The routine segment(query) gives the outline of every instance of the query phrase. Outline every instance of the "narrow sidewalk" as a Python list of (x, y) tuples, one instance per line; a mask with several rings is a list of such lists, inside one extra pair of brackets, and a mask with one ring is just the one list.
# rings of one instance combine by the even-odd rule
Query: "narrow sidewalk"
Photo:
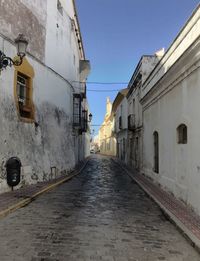
[(12, 191), (0, 194), (0, 218), (5, 216), (19, 208), (24, 206), (28, 204), (32, 201), (38, 196), (48, 191), (65, 182), (69, 180), (80, 173), (85, 167), (87, 165), (89, 158), (84, 159), (86, 160), (80, 162), (73, 171), (72, 171), (67, 175), (61, 176), (55, 179), (48, 181), (42, 182), (36, 183), (38, 184), (28, 185), (23, 187), (17, 190)]
[(200, 217), (186, 205), (181, 201), (177, 199), (171, 194), (164, 190), (142, 174), (138, 173), (117, 159), (113, 159), (116, 163), (120, 165), (131, 178), (151, 197), (159, 206), (169, 218), (170, 220), (174, 222), (177, 226), (183, 233), (185, 235), (189, 238), (195, 247), (200, 251)]

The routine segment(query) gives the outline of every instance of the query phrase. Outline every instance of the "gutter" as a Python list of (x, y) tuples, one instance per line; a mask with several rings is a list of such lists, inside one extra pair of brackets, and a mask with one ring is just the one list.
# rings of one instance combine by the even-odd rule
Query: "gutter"
[(74, 9), (74, 16), (76, 20), (78, 28), (80, 39), (81, 46), (82, 52), (83, 60), (85, 60), (85, 53), (83, 45), (82, 35), (81, 34), (80, 25), (79, 21), (76, 7), (75, 0), (72, 0), (73, 5)]

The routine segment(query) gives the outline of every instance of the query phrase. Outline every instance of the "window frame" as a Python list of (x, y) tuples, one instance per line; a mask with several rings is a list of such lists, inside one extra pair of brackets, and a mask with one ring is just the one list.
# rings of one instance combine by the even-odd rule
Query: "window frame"
[(158, 131), (154, 131), (153, 135), (154, 155), (154, 164), (153, 168), (154, 172), (158, 174), (159, 172), (159, 135)]
[(186, 124), (182, 123), (177, 127), (177, 143), (180, 144), (187, 144), (188, 142), (188, 129)]
[[(25, 57), (21, 66), (15, 66), (14, 79), (14, 94), (16, 107), (19, 120), (28, 123), (34, 123), (35, 121), (35, 109), (33, 101), (33, 84), (34, 72), (33, 68), (27, 60)], [(25, 99), (20, 99), (19, 96), (19, 89), (18, 91), (19, 83), (19, 77), (20, 77), (25, 80), (25, 84), (21, 83), (21, 86), (25, 85), (26, 90)]]

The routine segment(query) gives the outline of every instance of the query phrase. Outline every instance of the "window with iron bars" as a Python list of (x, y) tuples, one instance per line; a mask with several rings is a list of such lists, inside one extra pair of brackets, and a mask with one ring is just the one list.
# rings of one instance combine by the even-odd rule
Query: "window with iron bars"
[(81, 126), (81, 98), (80, 94), (74, 94), (73, 101), (73, 126), (76, 127), (80, 128)]
[(31, 98), (30, 81), (29, 77), (26, 76), (18, 72), (17, 75), (17, 95), (18, 103), (19, 113), (22, 118), (26, 118), (31, 119), (33, 118), (33, 104)]
[(82, 129), (81, 127), (82, 131), (83, 132), (87, 132), (88, 128), (88, 111), (87, 110), (83, 110), (82, 113)]

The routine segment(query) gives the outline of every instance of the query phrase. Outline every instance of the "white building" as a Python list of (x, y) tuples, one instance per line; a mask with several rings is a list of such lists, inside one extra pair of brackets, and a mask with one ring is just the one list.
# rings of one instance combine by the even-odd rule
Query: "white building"
[(17, 1), (9, 0), (0, 0), (0, 50), (13, 59), (16, 55), (16, 47), (13, 40), (20, 34), (24, 34), (29, 41), (28, 52), (21, 66), (8, 67), (0, 73), (0, 100), (1, 104), (0, 113), (1, 122), (0, 129), (0, 162), (1, 166), (0, 175), (0, 192), (9, 190), (6, 180), (5, 164), (10, 157), (18, 157), (22, 165), (21, 172), (21, 181), (19, 185), (27, 184), (50, 179), (61, 174), (65, 174), (89, 153), (89, 140), (87, 114), (88, 108), (85, 93), (85, 84), (79, 82), (84, 82), (89, 70), (89, 62), (85, 60), (85, 56), (74, 1), (70, 0), (65, 1), (53, 0), (49, 1), (45, 0), (21, 0)]
[(125, 88), (118, 92), (118, 93), (113, 103), (112, 108), (112, 116), (114, 119), (114, 131), (116, 139), (116, 153), (118, 158), (123, 161), (127, 163), (127, 152), (128, 132), (128, 125), (127, 118), (128, 110), (127, 112), (128, 106), (126, 96), (128, 92), (128, 88)]
[(111, 156), (116, 156), (116, 140), (114, 136), (113, 135), (113, 128), (114, 128), (113, 124), (114, 122), (112, 118), (111, 112), (112, 108), (112, 104), (109, 97), (107, 97), (106, 104), (106, 112), (103, 123), (102, 124), (100, 127), (98, 137), (99, 141), (100, 153), (103, 154)]
[(142, 56), (137, 66), (129, 83), (128, 88), (119, 93), (115, 99), (112, 110), (115, 120), (118, 157), (125, 162), (147, 176), (190, 206), (200, 215), (200, 144), (199, 140), (200, 120), (199, 106), (200, 101), (200, 5), (199, 5), (166, 52), (162, 50), (158, 51), (154, 56)]
[(128, 122), (127, 126), (128, 130), (127, 145), (126, 154), (127, 162), (130, 166), (134, 166), (139, 171), (142, 167), (142, 143), (143, 125), (142, 110), (142, 106), (140, 102), (141, 98), (141, 89), (143, 84), (147, 78), (149, 74), (155, 66), (163, 54), (163, 49), (154, 55), (146, 55), (142, 56), (134, 72), (128, 85), (128, 92), (126, 96), (128, 105), (127, 114), (127, 118)]
[(152, 178), (174, 194), (176, 197), (180, 198), (195, 209), (200, 215), (200, 144), (199, 140), (200, 120), (199, 108), (200, 100), (200, 7), (198, 7), (171, 45), (165, 54), (144, 83), (142, 89), (141, 101), (143, 110), (143, 122), (144, 126), (143, 143), (143, 172)]

